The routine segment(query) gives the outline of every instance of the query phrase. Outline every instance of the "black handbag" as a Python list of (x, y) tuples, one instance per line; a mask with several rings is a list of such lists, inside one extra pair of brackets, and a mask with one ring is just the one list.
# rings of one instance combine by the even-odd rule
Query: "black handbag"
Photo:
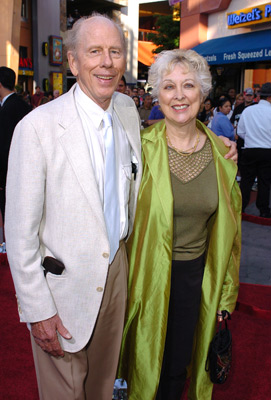
[[(231, 367), (232, 355), (232, 338), (230, 330), (228, 328), (227, 321), (228, 320), (224, 319), (227, 313), (228, 319), (230, 319), (230, 314), (226, 311), (222, 311), (223, 321), (218, 322), (218, 328), (217, 332), (211, 342), (210, 345), (205, 367), (205, 371), (210, 372), (210, 377), (211, 381), (215, 384), (222, 384), (226, 381)], [(225, 326), (222, 328), (224, 322)]]

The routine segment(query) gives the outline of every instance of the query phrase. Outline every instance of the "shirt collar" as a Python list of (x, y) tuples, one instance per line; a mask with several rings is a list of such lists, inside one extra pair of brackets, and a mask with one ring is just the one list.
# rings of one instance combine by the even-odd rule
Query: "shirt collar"
[(94, 125), (97, 130), (101, 127), (101, 124), (103, 120), (104, 113), (106, 112), (110, 113), (110, 114), (112, 118), (113, 112), (113, 97), (111, 100), (109, 106), (106, 111), (104, 110), (99, 106), (89, 97), (84, 93), (78, 84), (77, 84), (74, 92), (75, 100), (90, 118)]
[(5, 101), (9, 98), (7, 97), (9, 97), (14, 94), (16, 93), (14, 92), (13, 92), (9, 94), (2, 99), (1, 106), (3, 106)]

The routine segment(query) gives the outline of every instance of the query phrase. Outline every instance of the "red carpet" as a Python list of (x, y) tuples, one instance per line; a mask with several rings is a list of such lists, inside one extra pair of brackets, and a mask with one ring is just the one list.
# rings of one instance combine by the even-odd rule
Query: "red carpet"
[[(233, 360), (231, 372), (227, 382), (223, 386), (216, 385), (214, 389), (213, 400), (271, 400), (271, 379), (270, 375), (271, 367), (271, 286), (266, 286), (247, 284), (241, 284), (237, 308), (229, 323), (233, 338)], [(0, 320), (1, 325), (0, 370), (0, 399), (15, 400), (38, 400), (38, 394), (28, 331), (25, 325), (19, 323), (13, 285), (9, 269), (6, 265), (0, 265), (0, 302), (2, 306)]]
[[(271, 365), (271, 287), (267, 286), (247, 284), (241, 284), (238, 300), (237, 309), (233, 314), (230, 324), (233, 338), (233, 360), (231, 373), (227, 382), (223, 386), (216, 385), (214, 391), (213, 400), (266, 400), (271, 399), (271, 374), (270, 376)], [(250, 312), (254, 309), (254, 313)]]
[[(221, 385), (214, 385), (213, 400), (267, 400), (271, 399), (271, 340), (271, 286), (267, 286), (248, 284), (241, 284), (238, 300), (237, 309), (233, 314), (228, 326), (231, 330), (233, 339), (233, 360), (230, 374), (225, 384)], [(251, 309), (255, 310), (253, 316), (251, 316)], [(183, 400), (187, 400), (186, 395)]]
[(17, 309), (17, 303), (13, 284), (9, 268), (7, 265), (0, 264), (0, 301), (1, 307), (0, 322), (1, 330), (0, 353), (0, 399), (7, 400), (39, 400), (31, 349), (29, 336), (29, 332), (25, 324), (20, 324)]

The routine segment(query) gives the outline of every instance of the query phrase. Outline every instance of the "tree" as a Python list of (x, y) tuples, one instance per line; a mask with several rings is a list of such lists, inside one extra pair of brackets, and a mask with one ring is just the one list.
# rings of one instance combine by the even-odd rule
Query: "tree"
[(175, 49), (179, 47), (180, 23), (179, 21), (174, 21), (171, 14), (170, 15), (157, 16), (157, 20), (156, 24), (158, 28), (157, 29), (158, 33), (148, 33), (148, 37), (152, 42), (158, 46), (153, 52), (157, 54), (164, 50), (170, 50)]

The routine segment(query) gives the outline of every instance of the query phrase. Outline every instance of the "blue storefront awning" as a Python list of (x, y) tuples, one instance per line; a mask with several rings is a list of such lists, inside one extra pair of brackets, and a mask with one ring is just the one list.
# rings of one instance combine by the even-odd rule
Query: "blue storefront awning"
[(207, 59), (208, 65), (239, 63), (271, 60), (271, 30), (264, 30), (251, 33), (243, 34), (221, 38), (209, 40), (200, 44), (193, 48), (193, 49)]

